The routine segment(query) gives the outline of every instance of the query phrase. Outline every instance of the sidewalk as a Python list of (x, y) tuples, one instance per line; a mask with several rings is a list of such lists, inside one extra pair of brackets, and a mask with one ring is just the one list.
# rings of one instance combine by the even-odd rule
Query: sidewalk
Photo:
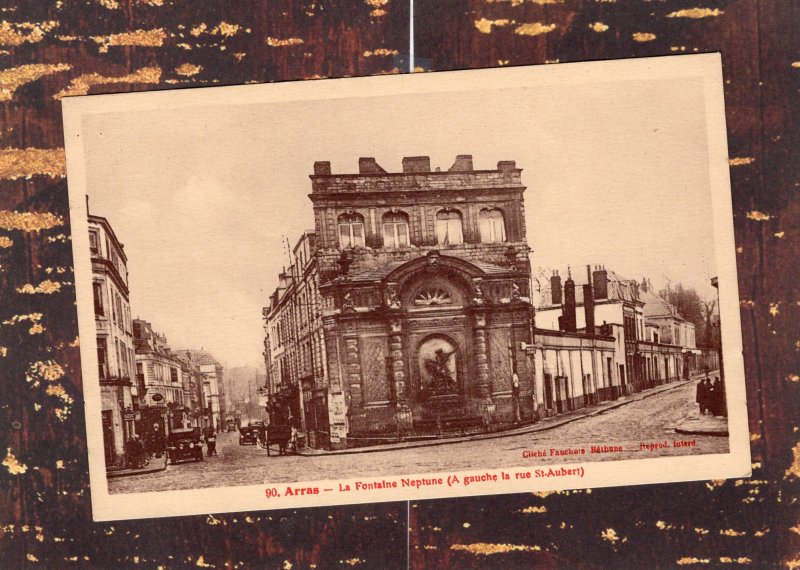
[(107, 478), (112, 478), (153, 473), (165, 470), (167, 465), (167, 458), (165, 453), (161, 458), (152, 457), (148, 465), (142, 468), (136, 469), (119, 469), (107, 471)]
[(680, 421), (676, 424), (675, 431), (682, 434), (693, 435), (728, 436), (728, 422), (726, 417), (722, 417), (706, 415), (700, 415), (698, 410), (694, 410), (691, 414)]
[(543, 419), (536, 423), (500, 432), (453, 437), (443, 437), (429, 440), (401, 442), (349, 449), (331, 451), (327, 450), (305, 448), (298, 451), (299, 455), (312, 457), (327, 455), (338, 455), (375, 452), (399, 449), (406, 449), (435, 446), (461, 442), (503, 438), (553, 429), (583, 418), (601, 414), (633, 402), (637, 402), (652, 396), (690, 384), (698, 379), (703, 375), (696, 375), (688, 380), (680, 380), (631, 395), (621, 397), (616, 400), (603, 402), (568, 412), (552, 417)]

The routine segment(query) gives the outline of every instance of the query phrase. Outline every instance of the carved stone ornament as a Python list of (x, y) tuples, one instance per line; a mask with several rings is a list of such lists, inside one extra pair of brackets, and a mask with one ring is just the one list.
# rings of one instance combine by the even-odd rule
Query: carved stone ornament
[(511, 289), (511, 297), (512, 301), (519, 301), (521, 297), (520, 290), (520, 288), (517, 284), (512, 282)]
[(516, 261), (516, 251), (513, 246), (509, 246), (505, 253), (506, 258), (508, 267), (513, 271), (517, 270)]
[(426, 269), (430, 271), (434, 271), (438, 270), (439, 266), (439, 257), (440, 255), (438, 250), (432, 250), (427, 255), (428, 259), (428, 263)]
[(414, 305), (420, 305), (429, 306), (453, 304), (452, 296), (445, 290), (438, 287), (434, 287), (421, 290), (416, 295), (414, 301)]
[(355, 305), (351, 293), (347, 292), (344, 296), (342, 302), (342, 312), (355, 312)]
[(339, 267), (339, 275), (347, 275), (350, 267), (353, 261), (351, 255), (346, 251), (342, 251), (337, 263)]
[(386, 290), (386, 303), (389, 309), (397, 309), (401, 308), (401, 304), (396, 288), (395, 284), (388, 284)]
[(481, 288), (481, 280), (476, 278), (473, 282), (473, 301), (476, 305), (480, 305), (484, 303), (484, 296), (483, 292)]

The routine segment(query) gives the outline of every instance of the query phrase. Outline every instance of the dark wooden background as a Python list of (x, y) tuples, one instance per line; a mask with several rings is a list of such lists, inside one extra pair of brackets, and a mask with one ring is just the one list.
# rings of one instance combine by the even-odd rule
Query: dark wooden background
[[(425, 71), (720, 51), (723, 57), (753, 469), (752, 479), (434, 501), (103, 523), (91, 521), (60, 109), (60, 96), (399, 72), (408, 67), (409, 4), (400, 0), (0, 0), (0, 437), (0, 567), (52, 567), (380, 568), (423, 567), (709, 568), (713, 567), (800, 568), (800, 527), (797, 504), (800, 452), (798, 418), (800, 359), (798, 242), (800, 165), (797, 125), (800, 102), (800, 3), (787, 0), (416, 0), (414, 15), (416, 65)], [(35, 374), (51, 373), (51, 380), (35, 385)]]

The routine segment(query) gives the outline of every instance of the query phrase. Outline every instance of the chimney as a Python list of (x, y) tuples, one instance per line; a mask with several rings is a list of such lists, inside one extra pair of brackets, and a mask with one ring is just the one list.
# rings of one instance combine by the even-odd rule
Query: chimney
[(314, 163), (314, 176), (322, 176), (331, 175), (331, 163), (328, 161), (318, 161)]
[(571, 277), (571, 274), (568, 273), (568, 278), (564, 285), (564, 305), (562, 310), (564, 330), (567, 332), (576, 332), (577, 328), (576, 317), (576, 309), (575, 284)]
[(608, 298), (608, 281), (607, 270), (602, 266), (597, 265), (593, 273), (593, 278), (594, 298), (599, 300)]
[(403, 173), (427, 173), (431, 172), (430, 160), (430, 156), (417, 156), (415, 157), (404, 157), (402, 162)]
[(468, 172), (473, 170), (473, 164), (472, 155), (457, 155), (455, 162), (449, 169), (450, 172)]
[(359, 166), (359, 174), (375, 174), (386, 173), (385, 169), (382, 168), (373, 157), (361, 157), (358, 162)]
[(583, 299), (587, 334), (593, 335), (596, 333), (595, 324), (595, 306), (594, 304), (593, 289), (591, 284), (585, 284), (583, 287)]
[(562, 290), (561, 279), (556, 270), (550, 278), (551, 288), (551, 301), (553, 305), (562, 305)]
[(497, 165), (497, 170), (503, 172), (508, 172), (516, 170), (516, 163), (512, 159), (507, 161), (499, 161)]

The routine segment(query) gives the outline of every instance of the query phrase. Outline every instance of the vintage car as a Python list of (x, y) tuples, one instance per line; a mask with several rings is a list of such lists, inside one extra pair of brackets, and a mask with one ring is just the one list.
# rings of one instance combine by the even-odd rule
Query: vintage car
[(180, 461), (186, 460), (203, 461), (203, 453), (201, 436), (201, 432), (199, 428), (191, 429), (177, 429), (172, 431), (169, 435), (167, 441), (167, 456), (170, 464), (174, 464)]
[(239, 445), (256, 445), (258, 442), (259, 433), (262, 428), (261, 424), (256, 426), (254, 422), (247, 426), (239, 427)]

